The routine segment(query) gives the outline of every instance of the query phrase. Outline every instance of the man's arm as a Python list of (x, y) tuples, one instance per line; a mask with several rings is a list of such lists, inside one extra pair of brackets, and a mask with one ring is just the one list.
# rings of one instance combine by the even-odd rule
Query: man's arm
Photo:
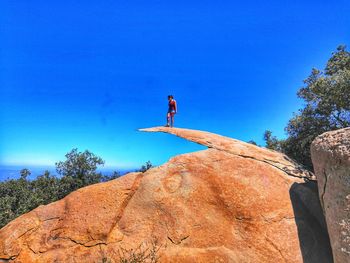
[(175, 113), (177, 113), (177, 105), (176, 101), (174, 101), (175, 103), (174, 102)]

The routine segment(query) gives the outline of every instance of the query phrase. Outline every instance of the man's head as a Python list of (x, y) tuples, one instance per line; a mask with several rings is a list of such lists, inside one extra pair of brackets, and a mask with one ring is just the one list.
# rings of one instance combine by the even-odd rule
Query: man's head
[(172, 100), (173, 99), (173, 95), (168, 95), (168, 100)]

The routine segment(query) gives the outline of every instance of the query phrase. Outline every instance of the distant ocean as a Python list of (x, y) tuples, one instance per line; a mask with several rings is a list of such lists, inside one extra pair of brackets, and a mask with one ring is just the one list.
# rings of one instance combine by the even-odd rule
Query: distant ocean
[[(51, 175), (58, 175), (54, 166), (38, 166), (22, 165), (24, 166), (16, 165), (0, 165), (0, 181), (3, 181), (9, 179), (18, 179), (20, 176), (20, 171), (25, 168), (29, 169), (31, 173), (31, 174), (28, 179), (34, 179), (38, 176), (43, 174), (47, 170), (49, 171)], [(105, 175), (111, 175), (115, 171), (119, 172), (121, 175), (137, 170), (135, 169), (131, 169), (125, 170), (127, 169), (109, 168), (102, 168), (97, 170), (100, 172)]]

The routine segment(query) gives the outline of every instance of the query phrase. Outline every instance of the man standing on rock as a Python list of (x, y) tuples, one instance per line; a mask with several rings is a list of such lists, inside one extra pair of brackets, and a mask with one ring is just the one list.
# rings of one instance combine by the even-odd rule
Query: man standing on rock
[(174, 125), (174, 117), (177, 112), (177, 104), (173, 97), (173, 95), (168, 95), (168, 101), (169, 101), (168, 105), (167, 120), (167, 125), (166, 123), (165, 127), (173, 127)]

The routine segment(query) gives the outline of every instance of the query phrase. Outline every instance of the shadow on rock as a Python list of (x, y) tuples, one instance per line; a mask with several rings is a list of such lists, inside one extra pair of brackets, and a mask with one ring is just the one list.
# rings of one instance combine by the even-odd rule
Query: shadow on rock
[(298, 231), (300, 246), (304, 263), (332, 263), (333, 261), (332, 253), (326, 224), (322, 209), (318, 196), (317, 182), (309, 181), (304, 183), (294, 183), (290, 189), (290, 196), (294, 212), (295, 219)]

